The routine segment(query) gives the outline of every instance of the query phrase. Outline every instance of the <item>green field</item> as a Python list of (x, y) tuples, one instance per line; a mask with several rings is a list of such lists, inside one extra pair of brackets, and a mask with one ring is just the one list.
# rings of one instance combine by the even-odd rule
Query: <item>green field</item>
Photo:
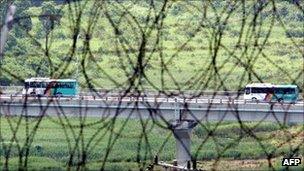
[[(2, 83), (13, 85), (21, 84), (22, 79), (35, 76), (49, 77), (76, 78), (80, 81), (82, 87), (127, 89), (130, 85), (133, 89), (148, 90), (239, 90), (249, 83), (254, 82), (268, 82), (276, 84), (297, 84), (302, 91), (304, 85), (303, 64), (303, 23), (304, 19), (303, 14), (299, 7), (291, 2), (283, 1), (276, 1), (268, 3), (258, 13), (254, 13), (255, 6), (260, 5), (249, 1), (245, 4), (245, 12), (240, 1), (232, 7), (227, 7), (229, 1), (213, 1), (213, 3), (194, 1), (169, 1), (160, 31), (153, 24), (154, 15), (150, 15), (151, 19), (147, 23), (146, 19), (149, 15), (149, 3), (145, 1), (140, 2), (126, 1), (117, 3), (111, 2), (100, 4), (93, 1), (81, 1), (80, 5), (83, 9), (80, 19), (79, 31), (75, 53), (71, 55), (71, 50), (73, 42), (73, 29), (76, 29), (75, 23), (71, 21), (71, 16), (76, 17), (76, 5), (51, 5), (57, 9), (61, 9), (61, 16), (60, 25), (56, 25), (49, 35), (48, 42), (41, 19), (32, 16), (32, 29), (26, 33), (20, 32), (20, 25), (14, 28), (9, 39), (2, 67), (4, 70), (0, 78)], [(43, 6), (24, 8), (29, 15), (43, 14)], [(108, 15), (118, 27), (117, 34), (106, 15)], [(157, 1), (155, 5), (156, 13), (160, 11), (162, 3)], [(148, 29), (142, 35), (139, 27), (145, 27), (146, 23)], [(144, 68), (138, 73), (138, 66), (143, 64)], [(48, 43), (48, 54), (44, 53), (46, 44)], [(94, 17), (94, 10), (98, 11), (99, 17)], [(85, 39), (87, 33), (91, 39)], [(206, 5), (206, 12), (202, 9)], [(129, 13), (124, 15), (124, 10)], [(93, 23), (92, 28), (88, 26)], [(300, 5), (304, 6), (301, 0)], [(241, 26), (244, 20), (244, 27)], [(143, 40), (147, 42), (143, 45)], [(140, 50), (142, 45), (144, 50)]]
[[(26, 166), (30, 170), (34, 169), (39, 170), (64, 170), (68, 168), (74, 169), (79, 168), (91, 170), (97, 170), (104, 166), (104, 170), (138, 170), (146, 167), (152, 162), (155, 155), (159, 156), (160, 160), (170, 162), (174, 159), (175, 153), (175, 142), (172, 133), (163, 122), (142, 121), (138, 120), (87, 118), (53, 117), (44, 117), (40, 123), (38, 118), (32, 118), (6, 117), (2, 116), (0, 119), (0, 144), (1, 168), (3, 168), (7, 158), (7, 166), (11, 170), (21, 169)], [(241, 124), (234, 122), (224, 122), (219, 124), (215, 123), (203, 123), (194, 129), (192, 139), (192, 156), (196, 156), (199, 168), (206, 169), (216, 168), (220, 170), (227, 168), (233, 169), (268, 169), (267, 156), (271, 159), (273, 167), (277, 169), (281, 167), (281, 158), (290, 154), (294, 154), (303, 158), (304, 150), (303, 137), (304, 125), (284, 126), (273, 123), (263, 123), (249, 122)], [(240, 163), (245, 164), (241, 168)]]

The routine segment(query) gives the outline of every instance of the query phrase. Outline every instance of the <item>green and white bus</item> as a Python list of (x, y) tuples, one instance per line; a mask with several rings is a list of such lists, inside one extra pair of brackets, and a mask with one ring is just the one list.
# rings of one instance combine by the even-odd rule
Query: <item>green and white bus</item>
[(267, 83), (253, 83), (255, 84), (250, 84), (245, 87), (244, 98), (244, 100), (264, 101), (269, 102), (289, 102), (293, 103), (297, 101), (298, 99), (299, 94), (299, 90), (297, 86), (295, 85), (275, 85)]
[(76, 96), (78, 92), (78, 85), (76, 80), (74, 79), (60, 79), (40, 78), (29, 78), (31, 79), (26, 79), (24, 83), (24, 87), (22, 93), (23, 95), (40, 96)]

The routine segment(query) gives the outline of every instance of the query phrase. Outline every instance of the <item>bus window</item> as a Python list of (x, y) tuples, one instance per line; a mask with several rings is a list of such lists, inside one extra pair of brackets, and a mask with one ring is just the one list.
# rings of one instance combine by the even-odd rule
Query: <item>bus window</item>
[(60, 89), (61, 87), (62, 89), (62, 83), (61, 82), (57, 82), (56, 85), (56, 87)]
[(264, 93), (265, 92), (264, 88), (251, 88), (251, 92), (254, 93)]
[(69, 83), (68, 82), (65, 82), (61, 83), (61, 88), (69, 88)]
[(61, 86), (60, 82), (56, 82), (55, 84), (55, 88), (60, 88)]
[(69, 82), (65, 83), (65, 88), (71, 88), (71, 84), (72, 83)]
[(29, 86), (29, 82), (24, 82), (24, 85), (26, 89), (28, 89), (30, 85)]
[(49, 82), (49, 85), (48, 83), (49, 88), (56, 88), (56, 82), (52, 81), (53, 82)]
[(37, 82), (30, 82), (29, 85), (29, 87), (34, 88), (41, 88), (41, 83)]
[(276, 88), (275, 91), (276, 94), (295, 94), (295, 89), (293, 88)]
[(259, 92), (258, 88), (251, 88), (251, 92), (254, 93), (258, 93)]
[(57, 82), (52, 82), (51, 84), (51, 88), (57, 88)]
[(29, 85), (30, 88), (35, 88), (36, 87), (36, 83), (34, 82), (30, 82)]
[(287, 88), (286, 90), (286, 94), (295, 94), (295, 89), (293, 88)]
[(57, 82), (57, 88), (62, 88), (63, 87), (61, 82)]
[(46, 82), (42, 82), (41, 85), (42, 88), (47, 88), (48, 83)]
[(75, 83), (74, 82), (70, 82), (68, 85), (70, 86), (68, 88), (74, 89), (74, 85)]
[(245, 88), (245, 94), (250, 94), (250, 88)]
[(274, 89), (273, 88), (269, 88), (268, 91), (268, 93), (273, 94), (274, 94)]
[(284, 92), (284, 88), (275, 88), (275, 94), (286, 94)]
[(72, 82), (61, 82), (60, 84), (60, 88), (66, 88), (73, 89), (74, 87), (74, 83)]
[(259, 88), (255, 87), (256, 88), (251, 88), (251, 93), (273, 93), (273, 89), (271, 88), (265, 87), (267, 88), (261, 88), (263, 87)]

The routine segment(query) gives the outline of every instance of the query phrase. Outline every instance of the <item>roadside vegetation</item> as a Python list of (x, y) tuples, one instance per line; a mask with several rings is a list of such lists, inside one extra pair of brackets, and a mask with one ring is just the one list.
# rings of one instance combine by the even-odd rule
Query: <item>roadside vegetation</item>
[[(113, 119), (87, 118), (81, 120), (78, 118), (62, 117), (46, 117), (38, 124), (39, 119), (35, 118), (3, 117), (2, 116), (0, 128), (3, 140), (1, 143), (0, 154), (1, 158), (0, 167), (2, 168), (8, 155), (9, 156), (8, 165), (11, 170), (15, 170), (24, 166), (26, 157), (25, 152), (28, 146), (29, 152), (27, 163), (28, 170), (34, 169), (39, 170), (43, 169), (58, 170), (64, 170), (68, 167), (76, 169), (78, 167), (86, 168), (90, 170), (95, 170), (101, 167), (104, 162), (106, 153), (109, 148), (109, 143), (113, 145), (105, 163), (105, 170), (136, 170), (147, 167), (152, 162), (155, 155), (158, 155), (160, 160), (170, 162), (175, 158), (175, 141), (171, 131), (166, 127), (165, 123), (157, 123), (164, 126), (164, 129), (152, 123), (152, 119), (143, 121), (144, 125), (138, 120)], [(248, 122), (241, 124), (234, 122), (224, 122), (220, 124), (216, 123), (203, 123), (195, 128), (192, 135), (192, 155), (196, 157), (198, 162), (198, 166), (203, 169), (210, 169), (214, 167), (221, 170), (221, 168), (250, 169), (266, 169), (269, 167), (267, 158), (269, 157), (274, 168), (281, 168), (281, 159), (285, 156), (292, 154), (303, 158), (304, 150), (303, 138), (304, 134), (303, 125), (284, 126), (273, 123), (266, 123)], [(85, 166), (81, 163), (84, 154), (86, 159)], [(37, 123), (39, 126), (37, 130), (33, 131)], [(25, 154), (19, 157), (20, 151)], [(145, 136), (143, 133), (143, 127), (145, 127)], [(240, 163), (246, 164), (240, 168)], [(33, 138), (30, 133), (34, 133)], [(117, 138), (114, 143), (115, 136)], [(298, 149), (296, 153), (293, 152)]]

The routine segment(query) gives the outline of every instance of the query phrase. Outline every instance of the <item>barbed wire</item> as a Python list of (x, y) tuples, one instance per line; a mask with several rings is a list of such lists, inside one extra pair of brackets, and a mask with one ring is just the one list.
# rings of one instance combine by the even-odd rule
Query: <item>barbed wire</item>
[[(43, 27), (38, 20), (51, 23), (51, 30), (45, 32), (43, 36), (37, 39), (37, 29), (27, 32), (23, 36), (30, 48), (24, 55), (14, 56), (14, 50), (7, 44), (0, 67), (0, 81), (9, 78), (21, 83), (29, 76), (38, 76), (42, 66), (48, 68), (44, 76), (56, 79), (71, 77), (75, 77), (83, 88), (87, 88), (97, 99), (109, 96), (109, 92), (118, 92), (118, 101), (105, 100), (95, 101), (74, 98), (74, 105), (78, 106), (77, 114), (73, 115), (70, 110), (66, 110), (64, 98), (33, 98), (25, 96), (22, 100), (22, 112), (14, 113), (15, 101), (0, 100), (0, 164), (2, 170), (31, 170), (33, 157), (44, 157), (62, 164), (62, 166), (47, 166), (40, 169), (51, 168), (73, 170), (122, 170), (136, 170), (161, 169), (155, 161), (155, 156), (170, 164), (175, 158), (175, 138), (179, 136), (175, 129), (188, 120), (194, 121), (197, 125), (192, 132), (192, 151), (186, 150), (192, 161), (198, 161), (197, 169), (224, 170), (231, 168), (222, 165), (222, 161), (255, 160), (266, 160), (262, 169), (278, 170), (278, 158), (287, 157), (298, 157), (303, 159), (304, 144), (303, 123), (289, 126), (286, 116), (294, 104), (282, 104), (270, 103), (267, 107), (267, 113), (263, 119), (256, 122), (246, 122), (242, 119), (240, 103), (228, 103), (220, 119), (212, 122), (208, 120), (217, 104), (207, 103), (205, 111), (195, 111), (191, 102), (178, 103), (179, 123), (172, 116), (168, 117), (169, 110), (162, 110), (163, 106), (173, 109), (170, 103), (144, 100), (145, 92), (153, 90), (156, 97), (197, 99), (204, 96), (207, 90), (215, 90), (211, 95), (211, 99), (218, 96), (217, 91), (237, 90), (237, 99), (243, 94), (242, 90), (247, 83), (258, 82), (262, 83), (277, 80), (297, 85), (303, 92), (304, 80), (304, 68), (303, 33), (296, 38), (290, 35), (289, 28), (302, 27), (295, 24), (288, 25), (282, 6), (288, 5), (285, 10), (304, 16), (303, 3), (295, 0), (290, 2), (269, 0), (257, 1), (163, 1), (152, 0), (142, 1), (120, 1), (94, 0), (68, 1), (60, 5), (56, 5), (61, 14), (35, 14), (13, 18), (13, 28), (7, 40), (16, 39), (16, 28), (26, 30), (21, 22), (30, 17), (36, 28)], [(30, 70), (36, 72), (29, 75), (19, 73), (11, 68), (8, 59), (24, 61), (31, 57), (39, 57), (43, 60)], [(283, 65), (283, 61), (289, 61), (288, 57), (277, 59), (271, 54), (272, 42), (286, 47), (289, 55), (297, 56), (297, 60)], [(285, 110), (284, 122), (276, 115), (276, 104)], [(273, 117), (275, 121), (264, 131), (257, 131), (267, 124), (267, 117)], [(89, 106), (97, 104), (100, 111), (93, 115)], [(236, 118), (235, 122), (228, 122), (224, 119), (231, 113)], [(188, 67), (180, 69), (178, 64), (188, 62)], [(46, 114), (50, 107), (56, 111), (54, 115)], [(176, 139), (183, 147), (187, 147), (183, 140)], [(238, 151), (237, 148), (247, 148), (247, 153)], [(123, 101), (127, 96), (138, 100)], [(0, 5), (7, 8), (9, 2), (5, 1)], [(199, 165), (207, 160), (211, 166)], [(121, 167), (117, 166), (110, 167), (113, 163), (125, 165)], [(105, 93), (100, 93), (100, 88), (107, 89)], [(32, 116), (34, 110), (38, 110), (38, 115)], [(47, 132), (51, 127), (57, 132)], [(55, 24), (60, 17), (61, 24)], [(264, 74), (265, 71), (277, 73)], [(39, 105), (33, 109), (32, 104)], [(191, 90), (191, 94), (186, 93)]]

